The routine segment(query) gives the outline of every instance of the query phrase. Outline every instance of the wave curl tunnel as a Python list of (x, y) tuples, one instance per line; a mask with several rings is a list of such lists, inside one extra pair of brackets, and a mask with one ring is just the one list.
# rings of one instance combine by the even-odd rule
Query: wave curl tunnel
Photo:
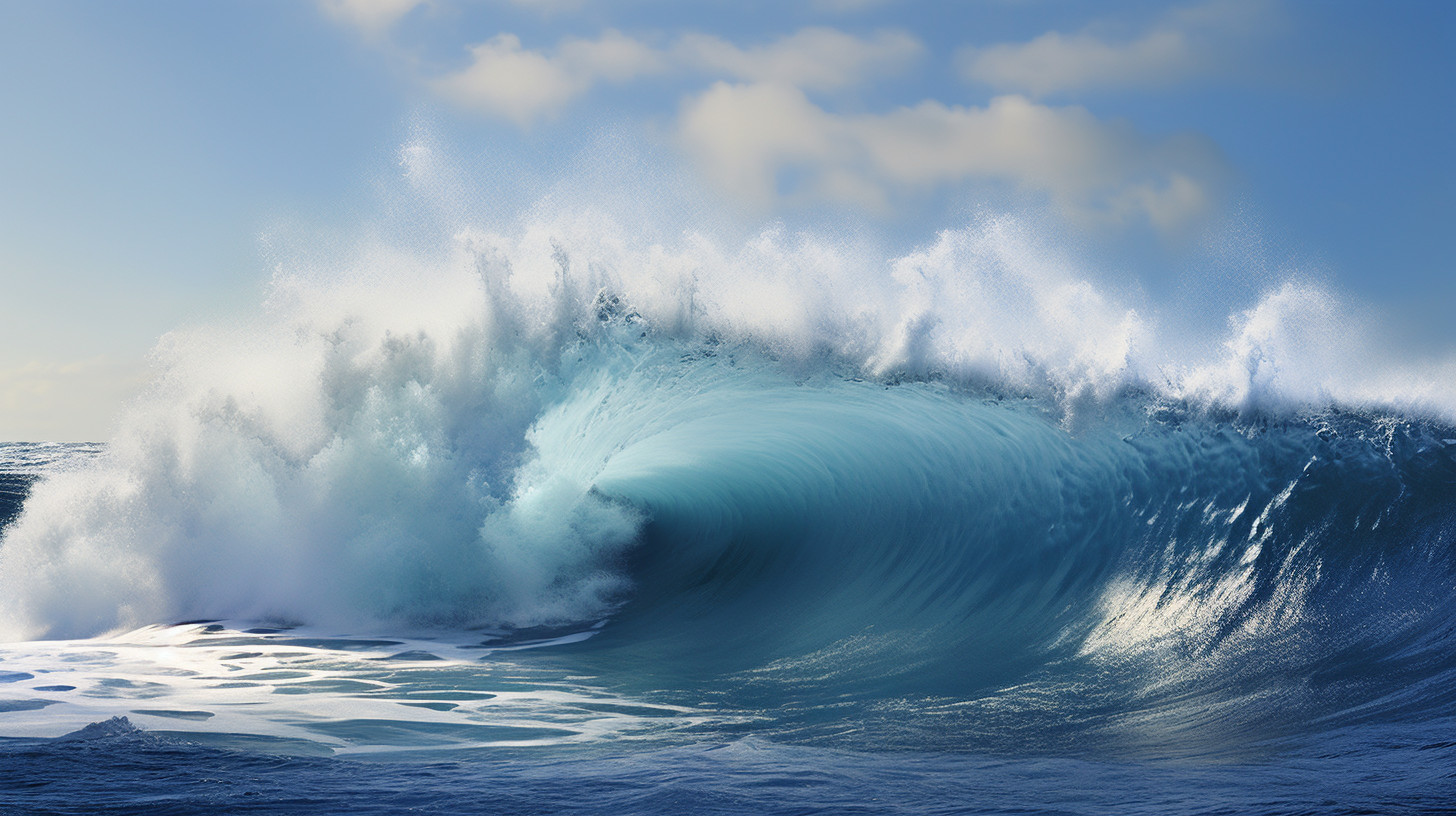
[[(589, 423), (543, 419), (534, 438), (545, 459), (561, 439), (604, 425), (635, 429), (594, 480), (597, 489), (648, 519), (632, 562), (633, 598), (592, 647), (628, 674), (671, 687), (686, 677), (732, 686), (731, 698), (823, 717), (826, 695), (925, 741), (929, 732), (1051, 743), (1088, 727), (1137, 732), (1134, 743), (1215, 739), (1240, 743), (1363, 718), (1450, 711), (1456, 607), (1451, 600), (1456, 447), (1442, 427), (1344, 415), (1239, 425), (1163, 407), (1149, 418), (1145, 398), (1132, 398), (1093, 428), (1069, 435), (1043, 403), (980, 398), (937, 384), (886, 385), (828, 374), (796, 380), (751, 351), (721, 348), (660, 368), (646, 367), (586, 399), (593, 407)], [(959, 701), (932, 717), (923, 703), (895, 711), (889, 699)]]

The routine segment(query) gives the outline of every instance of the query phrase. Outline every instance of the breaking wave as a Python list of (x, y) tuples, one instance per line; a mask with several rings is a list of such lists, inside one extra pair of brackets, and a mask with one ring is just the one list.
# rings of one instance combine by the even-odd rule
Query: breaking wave
[(888, 262), (775, 228), (733, 250), (692, 234), (671, 245), (637, 240), (601, 216), (538, 222), (506, 233), (467, 229), (438, 255), (374, 248), (335, 268), (279, 270), (262, 313), (245, 322), (173, 332), (158, 347), (153, 388), (126, 411), (103, 458), (41, 479), (0, 544), (0, 624), (9, 638), (67, 637), (190, 618), (287, 620), (341, 627), (610, 624), (592, 648), (644, 661), (645, 673), (702, 672), (736, 679), (747, 696), (762, 684), (887, 699), (908, 693), (972, 698), (1016, 685), (1023, 715), (1043, 692), (1065, 711), (1156, 710), (1158, 700), (1208, 699), (1160, 726), (1188, 733), (1220, 720), (1229, 699), (1258, 700), (1243, 723), (1362, 711), (1451, 710), (1455, 648), (1456, 377), (1391, 363), (1370, 347), (1339, 300), (1310, 282), (1289, 281), (1231, 320), (1219, 351), (1205, 359), (1169, 360), (1165, 328), (1097, 288), (1010, 218), (990, 218)]

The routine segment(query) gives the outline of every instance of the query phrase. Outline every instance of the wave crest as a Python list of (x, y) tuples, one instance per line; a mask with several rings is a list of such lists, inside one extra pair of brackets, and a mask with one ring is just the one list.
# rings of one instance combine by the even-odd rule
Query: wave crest
[[(945, 231), (928, 247), (889, 261), (833, 241), (772, 229), (733, 250), (691, 233), (671, 246), (634, 239), (599, 215), (540, 220), (510, 232), (463, 229), (448, 249), (431, 255), (372, 245), (342, 265), (281, 269), (263, 311), (248, 322), (175, 331), (159, 344), (155, 385), (121, 419), (107, 459), (83, 471), (55, 474), (39, 484), (0, 548), (0, 584), (9, 636), (74, 635), (188, 617), (276, 617), (353, 625), (372, 619), (525, 625), (587, 619), (610, 612), (631, 587), (626, 562), (650, 520), (661, 531), (667, 505), (606, 486), (646, 449), (657, 451), (649, 469), (693, 455), (704, 470), (722, 468), (763, 439), (783, 438), (776, 425), (806, 404), (831, 414), (842, 399), (898, 381), (945, 382), (951, 403), (1012, 396), (1030, 398), (1048, 444), (1067, 446), (1071, 413), (1104, 414), (1099, 428), (1176, 404), (1289, 410), (1352, 400), (1448, 410), (1456, 401), (1413, 373), (1414, 390), (1367, 378), (1377, 356), (1361, 348), (1339, 303), (1312, 285), (1290, 283), (1235, 320), (1222, 362), (1167, 361), (1152, 321), (1100, 290), (1012, 218), (988, 218), (968, 229)], [(874, 430), (854, 437), (876, 455), (842, 460), (823, 438), (816, 467), (926, 474), (920, 454), (872, 446)], [(709, 425), (672, 447), (662, 442), (694, 424), (683, 404), (711, 416), (739, 401), (756, 426)], [(985, 444), (962, 412), (943, 421), (968, 423), (937, 440), (971, 454)], [(739, 478), (758, 493), (805, 488), (744, 466)], [(895, 396), (865, 409), (866, 428), (912, 408)], [(1044, 463), (1050, 489), (1083, 454), (1071, 450)], [(923, 499), (890, 489), (875, 501), (893, 515)], [(965, 507), (952, 501), (942, 520), (951, 525)]]

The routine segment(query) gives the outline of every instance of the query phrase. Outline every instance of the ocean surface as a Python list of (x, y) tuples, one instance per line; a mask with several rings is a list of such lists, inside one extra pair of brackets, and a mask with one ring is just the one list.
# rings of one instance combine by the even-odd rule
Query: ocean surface
[(1376, 364), (1326, 293), (1291, 282), (1235, 316), (1207, 359), (1168, 360), (1158, 328), (997, 223), (944, 233), (916, 254), (865, 265), (805, 239), (770, 232), (743, 248), (642, 245), (597, 223), (461, 232), (450, 248), (425, 257), (378, 250), (328, 268), (280, 272), (255, 320), (178, 330), (158, 346), (156, 382), (123, 413), (108, 444), (0, 446), (0, 813), (1413, 814), (1456, 810), (1456, 403), (1436, 378)]

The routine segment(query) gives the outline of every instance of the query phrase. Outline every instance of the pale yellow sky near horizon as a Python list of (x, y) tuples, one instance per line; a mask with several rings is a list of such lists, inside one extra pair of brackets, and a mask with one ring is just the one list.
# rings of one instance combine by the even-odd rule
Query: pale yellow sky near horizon
[(65, 442), (108, 441), (117, 413), (124, 404), (140, 392), (151, 375), (144, 360), (102, 356), (73, 362), (33, 362), (17, 367), (0, 370), (0, 442)]

